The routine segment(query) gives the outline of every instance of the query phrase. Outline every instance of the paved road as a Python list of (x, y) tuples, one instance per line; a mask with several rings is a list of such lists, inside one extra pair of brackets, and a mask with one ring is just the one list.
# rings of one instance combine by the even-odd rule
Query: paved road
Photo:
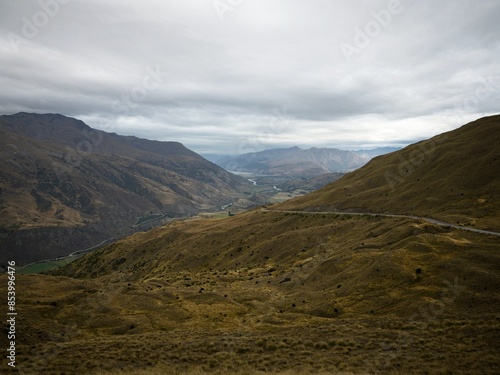
[(462, 230), (489, 235), (500, 236), (500, 232), (498, 232), (483, 230), (470, 227), (462, 226), (430, 218), (411, 215), (394, 214), (382, 213), (371, 213), (353, 212), (331, 211), (311, 211), (288, 211), (276, 210), (262, 209), (262, 211), (267, 212), (291, 213), (294, 214), (318, 214), (341, 215), (364, 216), (382, 217), (401, 218), (406, 218), (425, 221), (434, 224), (445, 227), (451, 227), (457, 229)]
[(94, 250), (102, 246), (115, 240), (115, 238), (114, 237), (105, 240), (98, 244), (88, 248), (87, 249), (79, 250), (76, 251), (71, 253), (67, 256), (58, 259), (63, 259), (78, 255), (80, 255)]

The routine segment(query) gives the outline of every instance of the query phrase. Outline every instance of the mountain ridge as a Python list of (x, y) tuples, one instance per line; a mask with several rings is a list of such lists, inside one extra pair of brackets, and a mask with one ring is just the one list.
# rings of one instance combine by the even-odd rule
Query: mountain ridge
[[(81, 121), (56, 114), (39, 115), (20, 113), (16, 115), (0, 117), (0, 127), (3, 164), (0, 171), (0, 209), (2, 213), (0, 247), (5, 250), (2, 258), (7, 256), (21, 263), (58, 256), (93, 245), (120, 234), (116, 231), (125, 231), (141, 217), (168, 212), (180, 215), (189, 215), (225, 204), (239, 196), (238, 189), (246, 184), (245, 180), (231, 174), (188, 149), (180, 143), (152, 141), (95, 130)], [(50, 228), (51, 237), (45, 245), (31, 241), (33, 237), (38, 238), (44, 234), (43, 228)], [(72, 239), (67, 235), (76, 227), (77, 237)], [(43, 249), (37, 255), (37, 246)]]
[(315, 148), (303, 149), (297, 146), (288, 148), (272, 149), (240, 155), (232, 157), (226, 157), (216, 161), (217, 164), (227, 170), (239, 172), (252, 173), (258, 175), (277, 175), (303, 177), (315, 177), (321, 174), (355, 169), (366, 163), (370, 158), (361, 156), (352, 151), (348, 151), (331, 148)]

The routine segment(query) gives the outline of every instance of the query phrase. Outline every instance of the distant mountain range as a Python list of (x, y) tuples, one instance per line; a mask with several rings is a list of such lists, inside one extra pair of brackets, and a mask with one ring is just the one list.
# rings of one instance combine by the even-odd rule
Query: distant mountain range
[(273, 149), (233, 156), (229, 155), (204, 155), (218, 165), (229, 171), (236, 172), (250, 173), (258, 175), (269, 175), (295, 177), (304, 177), (309, 178), (318, 176), (322, 174), (330, 173), (351, 171), (360, 167), (368, 162), (373, 157), (398, 150), (398, 148), (385, 147), (371, 150), (349, 151), (332, 148), (316, 148), (304, 149), (296, 146), (289, 148)]
[(215, 208), (232, 201), (239, 188), (247, 182), (212, 163), (177, 142), (161, 142), (123, 136), (92, 129), (81, 121), (56, 114), (19, 114), (0, 117), (0, 155), (2, 162), (0, 166), (0, 245), (2, 262), (9, 258), (23, 263), (61, 255), (94, 245), (103, 240), (117, 236), (120, 232), (141, 220), (159, 217), (163, 214), (174, 216), (193, 214), (203, 210)]

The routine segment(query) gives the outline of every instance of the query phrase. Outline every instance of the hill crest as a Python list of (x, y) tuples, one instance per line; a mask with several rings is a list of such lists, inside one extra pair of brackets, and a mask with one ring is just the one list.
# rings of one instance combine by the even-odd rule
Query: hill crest
[(291, 210), (348, 210), (364, 212), (385, 212), (434, 217), (452, 223), (474, 226), (483, 229), (500, 230), (500, 192), (500, 115), (478, 119), (457, 129), (411, 145), (399, 151), (376, 157), (359, 169), (309, 195), (284, 202), (280, 207)]

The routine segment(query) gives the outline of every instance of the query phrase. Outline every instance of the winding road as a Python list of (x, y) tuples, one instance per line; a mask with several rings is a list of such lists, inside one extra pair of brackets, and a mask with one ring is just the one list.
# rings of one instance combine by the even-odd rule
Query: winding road
[(316, 214), (339, 215), (364, 216), (382, 217), (399, 218), (406, 218), (410, 219), (421, 220), (434, 224), (445, 227), (449, 227), (453, 228), (482, 234), (498, 236), (500, 237), (500, 232), (491, 231), (462, 226), (430, 218), (411, 215), (394, 214), (382, 213), (371, 213), (353, 212), (331, 211), (289, 211), (277, 210), (263, 209), (260, 211), (267, 212), (289, 213), (292, 214)]

